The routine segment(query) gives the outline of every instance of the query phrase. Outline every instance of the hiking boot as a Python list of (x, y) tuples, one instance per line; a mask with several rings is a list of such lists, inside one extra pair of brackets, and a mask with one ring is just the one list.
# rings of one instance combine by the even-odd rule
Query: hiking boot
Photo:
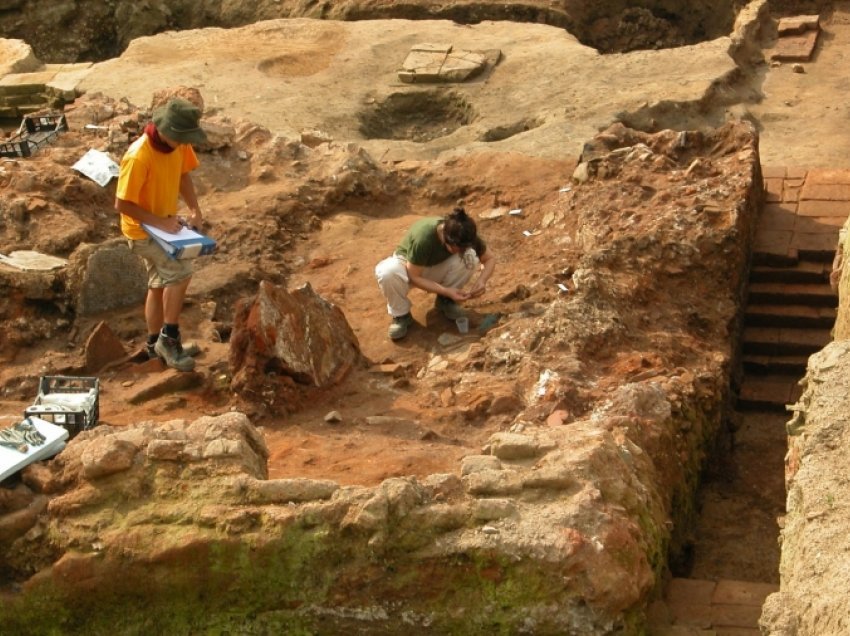
[(459, 318), (466, 316), (466, 314), (459, 304), (449, 297), (438, 295), (435, 302), (435, 306), (438, 308), (445, 318), (451, 321), (455, 321)]
[[(184, 345), (178, 339), (178, 345), (183, 354), (194, 357), (200, 354), (201, 350), (200, 346), (197, 343), (191, 342)], [(147, 343), (146, 346), (148, 358), (152, 360), (160, 358), (155, 349), (155, 343)]]
[(169, 367), (173, 368), (179, 371), (190, 371), (194, 369), (195, 361), (192, 357), (186, 355), (181, 346), (179, 339), (169, 337), (161, 333), (154, 347), (155, 354)]
[(409, 327), (413, 322), (412, 315), (409, 313), (402, 316), (394, 317), (392, 323), (389, 328), (388, 334), (390, 339), (395, 340), (401, 339), (407, 334)]

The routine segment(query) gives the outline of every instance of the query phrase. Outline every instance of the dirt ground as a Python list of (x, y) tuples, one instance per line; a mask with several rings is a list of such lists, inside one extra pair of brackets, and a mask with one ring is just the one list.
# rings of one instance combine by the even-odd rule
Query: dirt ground
[[(537, 228), (568, 182), (577, 157), (534, 160), (508, 154), (481, 154), (472, 161), (456, 161), (442, 183), (432, 176), (432, 188), (403, 196), (354, 202), (324, 212), (320, 221), (295, 234), (279, 258), (277, 274), (291, 287), (309, 282), (318, 293), (340, 306), (353, 329), (365, 357), (373, 364), (394, 363), (402, 366), (399, 378), (364, 369), (356, 370), (344, 383), (285, 415), (260, 417), (270, 451), (269, 476), (273, 478), (301, 476), (336, 480), (343, 484), (374, 485), (394, 475), (424, 475), (455, 470), (461, 456), (477, 452), (492, 431), (471, 425), (445, 395), (446, 383), (417, 382), (417, 374), (427, 366), (442, 334), (454, 331), (432, 308), (432, 299), (424, 293), (413, 292), (415, 325), (407, 338), (394, 344), (386, 336), (389, 319), (373, 275), (374, 264), (390, 253), (409, 225), (423, 215), (444, 215), (458, 198), (477, 216), (496, 207), (522, 208), (523, 215), (479, 222), (481, 232), (500, 261), (486, 296), (469, 303), (473, 331), (486, 314), (498, 313), (508, 318), (520, 305), (516, 290), (535, 285), (548, 250), (542, 238), (522, 233)], [(736, 91), (760, 96), (736, 107), (740, 114), (756, 121), (761, 134), (762, 165), (811, 167), (846, 165), (849, 149), (846, 58), (850, 53), (850, 3), (837, 3), (838, 10), (823, 21), (824, 32), (815, 58), (796, 74), (788, 64), (750, 68)], [(195, 392), (177, 393), (132, 406), (126, 398), (163, 369), (158, 361), (125, 365), (102, 374), (101, 424), (123, 425), (139, 421), (185, 418), (228, 410), (233, 404), (225, 397)], [(247, 199), (239, 162), (212, 161), (203, 155), (202, 200), (214, 235), (224, 227), (235, 236), (239, 223), (251, 223), (250, 203), (271, 195), (259, 191), (256, 183)], [(749, 495), (765, 502), (766, 518), (775, 517), (777, 496), (781, 502), (782, 449), (774, 448), (769, 466), (736, 465), (730, 472), (747, 481), (743, 500), (714, 505), (709, 530), (694, 540), (699, 552), (705, 536), (729, 536), (727, 531), (752, 504)], [(7, 389), (0, 404), (3, 411), (16, 412), (29, 403), (17, 380), (39, 376), (52, 353), (67, 351), (67, 333), (4, 358), (0, 382)], [(206, 340), (204, 298), (193, 296), (191, 287), (184, 328), (186, 339), (202, 339), (204, 350), (198, 366), (212, 375), (227, 365), (228, 344)], [(144, 330), (140, 309), (91, 318), (77, 325), (82, 334), (98, 320), (107, 320), (124, 339), (128, 350), (138, 350)], [(747, 578), (740, 572), (720, 572), (709, 563), (727, 556), (710, 554), (696, 571), (702, 575)], [(240, 84), (238, 76), (230, 80), (232, 100), (249, 102), (258, 87)], [(242, 245), (246, 265), (272, 272), (276, 263), (262, 255), (251, 256), (250, 246)], [(764, 545), (764, 527), (753, 534), (754, 542), (739, 537), (734, 546), (752, 556), (754, 545)], [(293, 63), (314, 66), (328, 63), (338, 43), (329, 39), (326, 58), (312, 56)], [(161, 88), (161, 78), (151, 73), (146, 86), (134, 85), (134, 92), (151, 94)], [(769, 32), (760, 43), (766, 56), (775, 41)], [(336, 409), (343, 420), (327, 424), (325, 414)], [(400, 418), (388, 424), (366, 418), (378, 415)], [(771, 547), (761, 563), (778, 560), (777, 552)], [(743, 437), (742, 445), (758, 444), (758, 434)], [(730, 499), (728, 493), (707, 495), (707, 499)], [(771, 580), (763, 567), (757, 580)], [(685, 123), (671, 115), (668, 125)], [(467, 338), (473, 348), (477, 335)]]

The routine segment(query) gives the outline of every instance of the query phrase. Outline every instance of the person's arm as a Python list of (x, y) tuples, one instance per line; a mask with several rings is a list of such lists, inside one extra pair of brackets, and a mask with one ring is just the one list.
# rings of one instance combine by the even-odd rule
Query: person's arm
[(203, 221), (203, 216), (198, 202), (196, 193), (191, 175), (187, 172), (181, 176), (179, 192), (182, 198), (191, 212), (187, 220), (190, 226), (198, 230), (202, 227)]
[(410, 285), (424, 290), (433, 293), (451, 298), (456, 301), (462, 301), (469, 298), (469, 293), (459, 289), (446, 287), (434, 281), (425, 278), (421, 275), (425, 267), (416, 265), (406, 262), (406, 267)]
[(496, 265), (496, 259), (491, 250), (487, 249), (480, 259), (483, 268), (477, 279), (469, 291), (469, 297), (476, 297), (482, 295), (486, 290), (486, 285), (493, 273)]
[(116, 198), (115, 203), (115, 209), (119, 212), (133, 218), (140, 223), (150, 225), (169, 233), (178, 233), (182, 227), (177, 216), (161, 217), (151, 213), (133, 202), (124, 199)]

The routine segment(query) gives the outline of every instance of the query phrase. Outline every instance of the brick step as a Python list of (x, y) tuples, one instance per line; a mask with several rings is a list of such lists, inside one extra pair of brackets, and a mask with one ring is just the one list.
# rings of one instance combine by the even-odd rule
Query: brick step
[(752, 254), (752, 265), (782, 267), (794, 267), (799, 261), (799, 256), (795, 248), (787, 251), (783, 251), (780, 253), (762, 250), (756, 247)]
[(749, 278), (750, 282), (802, 283), (808, 283), (815, 284), (827, 282), (832, 268), (830, 263), (803, 261), (799, 261), (792, 265), (783, 266), (756, 265), (751, 269)]
[(797, 252), (800, 259), (831, 264), (835, 256), (836, 246), (838, 238), (838, 228), (836, 228), (834, 238), (830, 236), (825, 245), (821, 246), (808, 246), (798, 245)]
[(750, 283), (749, 288), (748, 304), (800, 304), (817, 306), (836, 307), (838, 303), (837, 296), (828, 283), (816, 284), (782, 283), (760, 283)]
[(656, 612), (649, 622), (649, 632), (655, 636), (686, 636), (704, 634), (747, 636), (760, 634), (758, 624), (765, 598), (779, 589), (775, 584), (726, 580), (716, 581), (675, 578), (669, 582), (664, 599), (664, 611)]
[(745, 310), (745, 326), (767, 326), (805, 328), (822, 328), (831, 329), (834, 325), (836, 317), (836, 308), (819, 306), (801, 305), (769, 305), (749, 304)]
[(808, 355), (786, 356), (744, 355), (742, 358), (742, 363), (745, 373), (759, 375), (790, 375), (796, 378), (801, 378), (805, 375), (808, 359)]
[(738, 410), (779, 412), (787, 413), (786, 405), (795, 404), (802, 393), (802, 389), (798, 383), (798, 378), (793, 376), (772, 374), (763, 376), (751, 375), (745, 375), (742, 381), (736, 406)]
[(828, 344), (832, 338), (830, 329), (802, 329), (787, 327), (745, 327), (742, 338), (742, 350), (743, 354), (782, 356), (810, 355), (818, 351)]

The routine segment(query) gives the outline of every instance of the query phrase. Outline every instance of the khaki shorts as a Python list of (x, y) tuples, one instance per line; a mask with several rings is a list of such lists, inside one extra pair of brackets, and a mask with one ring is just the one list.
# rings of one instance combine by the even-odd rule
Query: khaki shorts
[(192, 261), (187, 259), (181, 260), (170, 258), (162, 248), (152, 239), (142, 239), (138, 240), (128, 239), (130, 251), (142, 257), (147, 268), (149, 288), (161, 288), (174, 285), (192, 276), (193, 270)]

